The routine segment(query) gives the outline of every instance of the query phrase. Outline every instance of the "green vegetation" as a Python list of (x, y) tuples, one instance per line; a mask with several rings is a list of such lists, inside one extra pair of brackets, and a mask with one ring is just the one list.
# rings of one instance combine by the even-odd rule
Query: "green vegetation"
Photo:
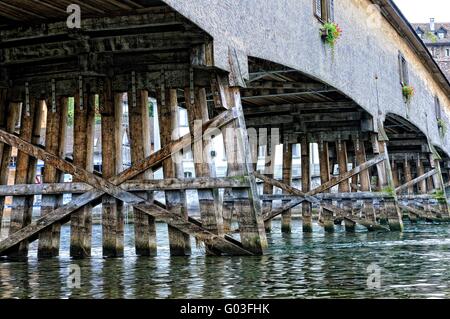
[(331, 22), (327, 22), (320, 28), (321, 35), (325, 42), (333, 48), (337, 40), (339, 39), (342, 34), (342, 29), (340, 28), (338, 24)]
[(427, 32), (425, 35), (426, 38), (432, 42), (435, 43), (438, 41), (438, 37), (432, 32)]
[(446, 134), (448, 129), (447, 126), (446, 122), (443, 119), (439, 119), (438, 118), (437, 123), (441, 137), (442, 138), (444, 138)]
[(446, 203), (446, 199), (445, 194), (443, 190), (435, 190), (432, 196), (436, 200), (440, 203), (442, 204)]

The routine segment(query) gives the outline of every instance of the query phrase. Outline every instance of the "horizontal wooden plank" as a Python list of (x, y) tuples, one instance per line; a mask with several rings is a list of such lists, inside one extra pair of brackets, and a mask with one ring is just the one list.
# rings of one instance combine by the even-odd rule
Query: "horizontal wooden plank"
[[(161, 180), (131, 180), (119, 185), (123, 190), (131, 192), (148, 191), (183, 190), (190, 189), (228, 188), (245, 188), (249, 187), (248, 178), (244, 177), (237, 177), (213, 178), (204, 177), (192, 179), (174, 179), (176, 178)], [(30, 184), (8, 185), (0, 185), (0, 196), (40, 195), (64, 194), (68, 193), (77, 194), (84, 193), (93, 190), (93, 187), (85, 183), (49, 183), (47, 184)]]

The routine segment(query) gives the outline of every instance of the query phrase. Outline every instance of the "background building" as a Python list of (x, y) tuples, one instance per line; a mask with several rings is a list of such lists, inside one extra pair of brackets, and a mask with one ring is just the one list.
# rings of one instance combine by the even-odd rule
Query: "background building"
[(450, 80), (450, 22), (445, 23), (441, 23), (435, 22), (435, 18), (431, 18), (429, 23), (414, 23), (412, 24), (416, 32), (426, 45), (430, 51), (433, 57), (437, 62), (440, 67), (444, 72), (448, 80)]

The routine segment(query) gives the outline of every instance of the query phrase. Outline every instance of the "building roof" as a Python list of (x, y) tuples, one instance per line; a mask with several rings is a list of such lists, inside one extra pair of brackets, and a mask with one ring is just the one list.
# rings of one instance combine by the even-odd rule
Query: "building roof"
[[(425, 36), (421, 39), (427, 44), (433, 44), (450, 43), (450, 22), (440, 23), (442, 22), (435, 22), (435, 27), (433, 32), (431, 29), (430, 23), (413, 23), (411, 24), (414, 29), (418, 34), (420, 30)], [(444, 39), (441, 39), (437, 37), (427, 36), (429, 34), (435, 35), (435, 36), (442, 30), (446, 33)]]

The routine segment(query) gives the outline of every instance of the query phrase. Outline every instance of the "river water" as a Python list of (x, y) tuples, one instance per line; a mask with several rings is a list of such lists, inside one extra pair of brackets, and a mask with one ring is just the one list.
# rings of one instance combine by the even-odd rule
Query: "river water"
[[(193, 244), (193, 254), (189, 257), (170, 257), (167, 242), (167, 226), (158, 223), (158, 257), (138, 258), (133, 253), (132, 226), (126, 226), (126, 257), (118, 259), (104, 259), (96, 256), (101, 256), (101, 226), (94, 226), (93, 247), (93, 257), (85, 260), (71, 260), (68, 256), (69, 227), (63, 226), (61, 257), (38, 262), (36, 256), (36, 243), (32, 244), (28, 262), (11, 262), (0, 259), (0, 298), (450, 298), (450, 225), (408, 224), (404, 233), (368, 233), (362, 230), (354, 234), (346, 234), (343, 228), (338, 228), (335, 234), (326, 234), (317, 226), (312, 235), (301, 234), (301, 221), (293, 220), (293, 233), (289, 235), (281, 235), (279, 221), (274, 221), (272, 233), (268, 235), (269, 249), (265, 256), (251, 257), (205, 257), (203, 249)], [(73, 287), (69, 274), (74, 264), (80, 266), (80, 288)]]

